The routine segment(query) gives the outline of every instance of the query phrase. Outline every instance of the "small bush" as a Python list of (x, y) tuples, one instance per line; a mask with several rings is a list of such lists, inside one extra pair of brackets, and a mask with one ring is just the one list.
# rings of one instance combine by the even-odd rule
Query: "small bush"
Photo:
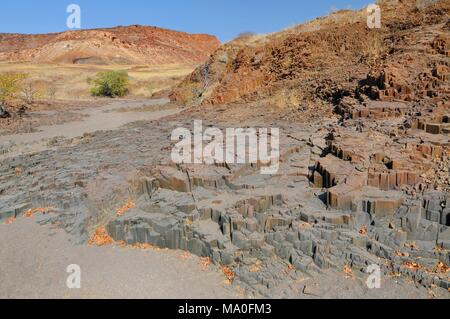
[(34, 104), (38, 99), (42, 98), (43, 94), (42, 93), (33, 82), (28, 82), (23, 84), (22, 85), (19, 97), (25, 104), (29, 106)]
[(245, 40), (253, 37), (256, 36), (256, 33), (252, 32), (243, 32), (237, 35), (236, 40)]
[(47, 94), (48, 99), (53, 100), (55, 99), (57, 91), (57, 88), (54, 86), (49, 86), (46, 91), (46, 96)]
[(94, 96), (103, 96), (115, 98), (116, 97), (122, 97), (126, 95), (128, 91), (129, 80), (128, 73), (124, 71), (110, 71), (106, 72), (102, 72), (97, 74), (96, 78), (92, 81), (94, 86), (91, 89), (91, 94)]
[(381, 34), (375, 31), (371, 31), (367, 37), (365, 42), (363, 44), (362, 52), (365, 58), (365, 62), (370, 66), (373, 67), (383, 54), (386, 49), (383, 38)]
[(9, 104), (13, 100), (14, 100), (18, 97), (18, 93), (22, 90), (23, 85), (23, 81), (28, 75), (17, 73), (4, 73), (0, 75), (0, 104)]

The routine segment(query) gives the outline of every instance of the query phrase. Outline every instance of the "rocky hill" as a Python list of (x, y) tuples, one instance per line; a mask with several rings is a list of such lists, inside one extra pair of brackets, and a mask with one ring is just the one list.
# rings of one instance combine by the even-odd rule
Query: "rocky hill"
[(329, 16), (273, 34), (240, 38), (221, 46), (205, 65), (201, 66), (171, 93), (172, 100), (188, 104), (204, 105), (258, 101), (265, 101), (270, 106), (284, 109), (288, 117), (304, 117), (305, 112), (310, 110), (317, 114), (317, 110), (330, 111), (329, 104), (338, 105), (344, 97), (355, 98), (361, 101), (368, 99), (380, 100), (394, 98), (402, 100), (415, 101), (427, 96), (436, 97), (445, 93), (448, 99), (449, 45), (449, 21), (450, 1), (381, 1), (382, 29), (368, 29), (367, 24), (367, 13), (365, 9), (358, 11), (343, 10)]
[(199, 63), (205, 61), (213, 51), (219, 47), (220, 41), (214, 36), (203, 34), (191, 34), (152, 27), (135, 25), (135, 26), (88, 30), (72, 31), (60, 33), (35, 35), (13, 34), (0, 34), (0, 61), (43, 63), (81, 64), (142, 64), (153, 65), (179, 63)]

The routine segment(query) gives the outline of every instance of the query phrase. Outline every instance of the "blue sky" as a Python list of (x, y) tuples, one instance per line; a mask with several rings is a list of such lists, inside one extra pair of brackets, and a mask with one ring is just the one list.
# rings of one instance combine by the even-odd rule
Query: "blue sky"
[(7, 0), (0, 3), (0, 33), (46, 33), (63, 31), (67, 30), (66, 23), (67, 16), (66, 9), (68, 5), (73, 3), (80, 5), (82, 12), (82, 29), (136, 24), (149, 25), (193, 33), (207, 33), (216, 35), (222, 42), (230, 40), (240, 33), (245, 32), (265, 33), (272, 32), (327, 14), (334, 9), (358, 9), (375, 1), (363, 0), (247, 0), (68, 0)]

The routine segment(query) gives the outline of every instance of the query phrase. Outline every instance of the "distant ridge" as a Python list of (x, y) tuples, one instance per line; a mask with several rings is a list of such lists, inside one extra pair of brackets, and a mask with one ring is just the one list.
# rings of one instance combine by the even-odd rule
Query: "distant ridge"
[(74, 64), (141, 64), (154, 65), (178, 63), (200, 63), (204, 61), (220, 46), (220, 42), (215, 36), (204, 34), (191, 34), (154, 27), (134, 25), (130, 26), (98, 29), (70, 31), (59, 33), (29, 35), (25, 34), (0, 34), (0, 61), (43, 63)]

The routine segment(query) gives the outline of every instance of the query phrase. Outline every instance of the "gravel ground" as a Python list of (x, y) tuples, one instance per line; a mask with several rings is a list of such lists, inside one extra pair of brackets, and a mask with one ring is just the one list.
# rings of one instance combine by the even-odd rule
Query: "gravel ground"
[[(52, 229), (48, 226), (41, 226), (36, 222), (36, 218), (20, 218), (10, 225), (0, 224), (0, 242), (2, 243), (0, 251), (0, 298), (168, 298), (238, 298), (239, 296), (235, 289), (226, 284), (224, 275), (217, 269), (213, 268), (203, 270), (199, 258), (191, 255), (187, 256), (178, 251), (160, 250), (137, 250), (112, 246), (96, 247), (85, 245), (75, 245), (70, 242), (68, 236), (63, 230)], [(66, 272), (67, 265), (76, 264), (81, 267), (81, 289), (67, 289), (66, 280), (70, 274)]]

